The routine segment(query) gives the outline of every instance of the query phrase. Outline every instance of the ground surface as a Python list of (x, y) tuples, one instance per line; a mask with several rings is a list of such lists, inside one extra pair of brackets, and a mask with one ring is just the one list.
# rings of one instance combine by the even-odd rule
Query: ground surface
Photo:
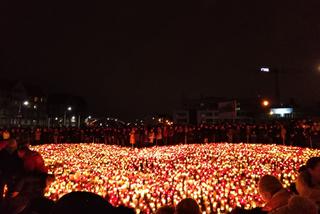
[(271, 145), (221, 144), (189, 145), (184, 145), (165, 147), (156, 147), (141, 149), (135, 149), (97, 144), (62, 144), (60, 145), (45, 145), (32, 147), (44, 156), (46, 164), (50, 166), (50, 171), (56, 173), (56, 180), (47, 192), (47, 196), (55, 200), (68, 192), (75, 191), (91, 191), (107, 198), (114, 205), (122, 204), (133, 207), (139, 212), (152, 213), (156, 208), (166, 204), (175, 204), (183, 198), (192, 197), (198, 201), (204, 213), (223, 213), (230, 210), (236, 206), (243, 206), (249, 208), (261, 205), (261, 200), (256, 188), (259, 177), (265, 174), (272, 174), (280, 178), (285, 187), (297, 177), (297, 169), (310, 157), (320, 155), (320, 150), (314, 150)]

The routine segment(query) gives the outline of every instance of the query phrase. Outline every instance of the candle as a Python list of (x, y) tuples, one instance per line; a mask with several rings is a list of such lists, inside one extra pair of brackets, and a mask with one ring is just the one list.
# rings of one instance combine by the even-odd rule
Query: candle
[(270, 145), (242, 144), (226, 144), (184, 145), (136, 149), (100, 144), (56, 144), (36, 146), (31, 148), (41, 153), (51, 173), (56, 172), (56, 179), (47, 190), (46, 197), (56, 200), (65, 194), (72, 191), (91, 191), (107, 198), (111, 204), (115, 206), (124, 205), (134, 207), (138, 212), (151, 213), (165, 204), (177, 205), (183, 198), (192, 197), (198, 201), (204, 213), (221, 213), (232, 210), (235, 206), (241, 206), (248, 209), (263, 205), (262, 200), (258, 192), (257, 183), (260, 177), (266, 174), (271, 174), (280, 178), (285, 188), (297, 179), (297, 169), (311, 157), (320, 155), (320, 150)]

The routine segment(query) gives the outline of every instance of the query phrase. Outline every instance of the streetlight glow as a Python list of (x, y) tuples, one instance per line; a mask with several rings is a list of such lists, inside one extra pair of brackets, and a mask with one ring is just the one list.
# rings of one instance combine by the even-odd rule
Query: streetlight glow
[(73, 110), (72, 109), (72, 107), (70, 106), (66, 109), (69, 111)]
[(23, 105), (28, 106), (29, 105), (29, 101), (25, 101), (24, 100)]
[(262, 103), (263, 106), (266, 107), (270, 105), (270, 102), (267, 100), (263, 100)]

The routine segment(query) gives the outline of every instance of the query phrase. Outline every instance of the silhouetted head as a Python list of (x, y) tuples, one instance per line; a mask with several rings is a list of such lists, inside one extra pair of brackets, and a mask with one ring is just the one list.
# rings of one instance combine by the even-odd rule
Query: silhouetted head
[(18, 150), (18, 155), (20, 158), (24, 158), (26, 154), (28, 154), (31, 150), (26, 146), (24, 147), (23, 147), (19, 149)]
[(187, 198), (180, 201), (176, 207), (176, 214), (200, 214), (200, 210), (199, 206), (195, 200), (190, 198)]
[(313, 182), (318, 183), (320, 183), (320, 157), (313, 157), (309, 159), (306, 164), (306, 167), (312, 178)]
[(275, 177), (271, 175), (264, 175), (260, 180), (258, 185), (259, 189), (259, 192), (265, 202), (269, 202), (271, 200), (272, 196), (282, 189), (283, 187), (280, 181)]
[(68, 214), (72, 213), (77, 214), (104, 214), (113, 213), (114, 208), (113, 208), (111, 204), (101, 197), (100, 196), (93, 193), (87, 192), (73, 192), (63, 196), (63, 197), (58, 200), (52, 211), (52, 214)]
[(12, 153), (16, 151), (18, 147), (17, 141), (14, 139), (9, 139), (7, 142), (6, 150), (10, 153)]

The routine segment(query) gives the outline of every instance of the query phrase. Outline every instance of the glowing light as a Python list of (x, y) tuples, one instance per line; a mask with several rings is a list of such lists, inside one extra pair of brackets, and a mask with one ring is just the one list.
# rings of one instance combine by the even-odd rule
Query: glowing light
[(67, 109), (68, 111), (72, 111), (72, 107), (70, 105)]
[(260, 71), (263, 72), (267, 73), (271, 71), (270, 70), (268, 67), (264, 67), (260, 68)]
[(29, 101), (25, 101), (24, 100), (23, 105), (28, 106), (29, 105)]
[(145, 213), (154, 213), (157, 208), (165, 204), (176, 205), (182, 198), (191, 197), (200, 202), (200, 206), (203, 213), (223, 213), (231, 210), (238, 205), (248, 209), (263, 205), (257, 189), (257, 183), (260, 177), (266, 174), (272, 174), (280, 179), (285, 187), (289, 185), (297, 178), (297, 169), (311, 157), (320, 155), (320, 150), (272, 145), (244, 144), (225, 144), (183, 145), (137, 149), (100, 144), (60, 144), (44, 145), (32, 147), (43, 155), (50, 172), (56, 173), (56, 180), (48, 189), (46, 196), (55, 200), (68, 192), (81, 190), (94, 192), (106, 198), (115, 206), (123, 205), (130, 206)]
[(272, 111), (272, 115), (277, 114), (281, 116), (282, 117), (283, 117), (287, 114), (292, 114), (293, 112), (293, 108), (272, 108), (270, 111), (270, 115)]
[(263, 100), (262, 103), (263, 106), (266, 107), (270, 105), (270, 102), (267, 100)]

